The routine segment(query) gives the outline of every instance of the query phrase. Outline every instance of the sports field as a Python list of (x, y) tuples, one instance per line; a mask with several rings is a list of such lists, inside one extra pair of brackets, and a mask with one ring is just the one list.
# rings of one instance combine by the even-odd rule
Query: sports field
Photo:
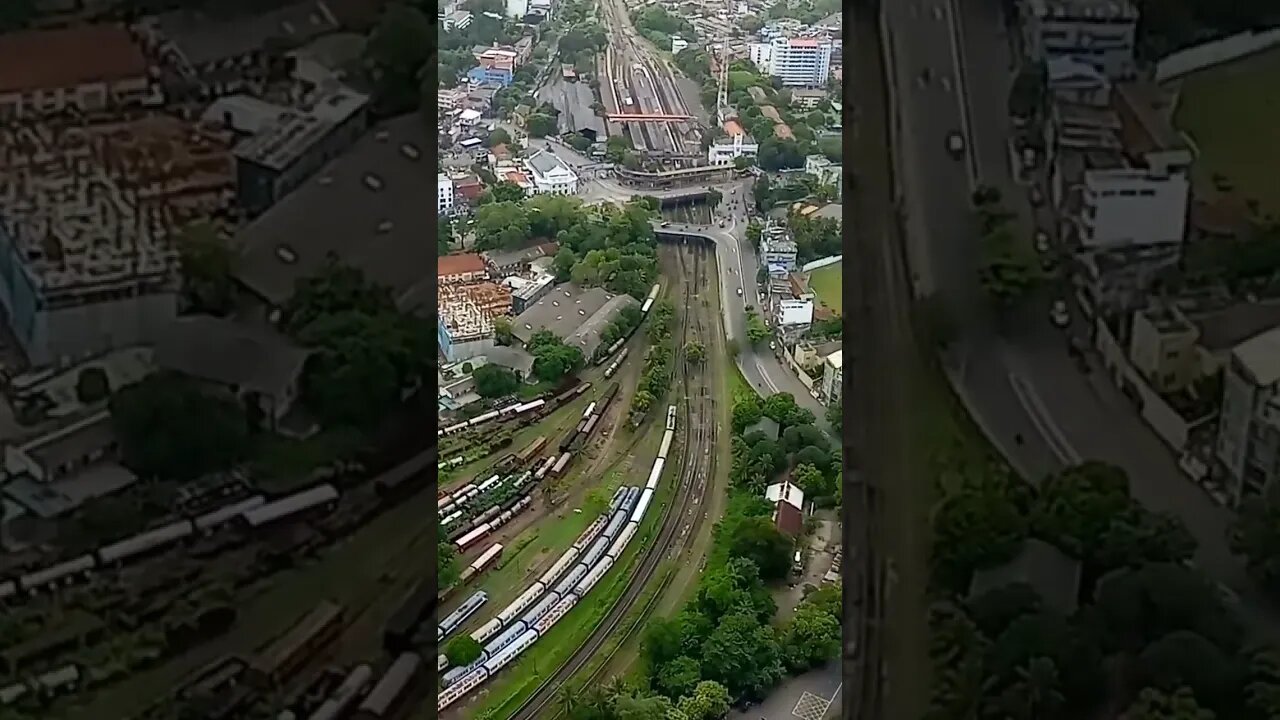
[(842, 314), (842, 261), (810, 272), (810, 286), (816, 294), (820, 302), (838, 314)]
[(1280, 165), (1280, 50), (1271, 50), (1189, 75), (1181, 81), (1181, 93), (1175, 119), (1175, 126), (1187, 135), (1199, 151), (1194, 168), (1197, 192), (1203, 194), (1213, 189), (1234, 191), (1247, 201), (1257, 201), (1261, 214), (1280, 215), (1280, 184), (1274, 183), (1274, 169)]

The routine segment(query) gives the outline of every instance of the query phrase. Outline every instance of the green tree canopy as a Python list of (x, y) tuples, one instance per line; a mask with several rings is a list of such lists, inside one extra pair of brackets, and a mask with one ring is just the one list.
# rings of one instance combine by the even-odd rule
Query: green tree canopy
[(190, 480), (212, 472), (227, 470), (244, 457), (248, 447), (248, 427), (244, 410), (236, 401), (206, 393), (193, 381), (168, 373), (159, 373), (124, 388), (111, 397), (110, 408), (113, 426), (120, 443), (125, 464), (142, 477), (169, 480)]

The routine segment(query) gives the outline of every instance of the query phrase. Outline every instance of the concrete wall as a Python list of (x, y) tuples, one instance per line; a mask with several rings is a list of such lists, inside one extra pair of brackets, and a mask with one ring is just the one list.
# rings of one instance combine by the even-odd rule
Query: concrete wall
[(1280, 27), (1263, 31), (1248, 31), (1215, 41), (1199, 45), (1172, 53), (1159, 61), (1156, 66), (1155, 77), (1156, 81), (1162, 83), (1201, 70), (1238, 59), (1270, 48), (1280, 44)]
[(806, 264), (801, 268), (801, 272), (808, 272), (841, 262), (843, 257), (842, 255), (836, 255), (827, 257), (812, 261)]

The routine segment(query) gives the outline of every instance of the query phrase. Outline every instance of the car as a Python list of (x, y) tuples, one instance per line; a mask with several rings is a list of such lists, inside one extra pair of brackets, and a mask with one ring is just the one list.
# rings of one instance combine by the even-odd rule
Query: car
[(965, 149), (965, 142), (963, 136), (957, 131), (953, 131), (947, 136), (946, 143), (946, 147), (948, 152), (957, 159), (963, 156)]
[(726, 226), (726, 222), (722, 220), (722, 221), (719, 222), (719, 227), (721, 228), (725, 228)]
[(1043, 204), (1044, 200), (1043, 193), (1039, 187), (1040, 186), (1032, 186), (1030, 193), (1030, 201), (1033, 206), (1039, 206)]
[(776, 349), (776, 345), (772, 340), (769, 344), (769, 348), (770, 350), (774, 350)]
[(669, 227), (671, 226), (671, 222), (667, 221), (668, 222), (663, 222), (660, 227), (665, 228)]
[(1065, 300), (1057, 300), (1053, 302), (1050, 311), (1050, 320), (1057, 328), (1066, 328), (1070, 323), (1070, 317)]
[(1038, 230), (1035, 234), (1034, 239), (1034, 243), (1036, 251), (1041, 254), (1045, 254), (1049, 253), (1051, 249), (1048, 234), (1042, 230)]
[(741, 297), (743, 294), (743, 289), (744, 288), (740, 287), (737, 290), (737, 295)]

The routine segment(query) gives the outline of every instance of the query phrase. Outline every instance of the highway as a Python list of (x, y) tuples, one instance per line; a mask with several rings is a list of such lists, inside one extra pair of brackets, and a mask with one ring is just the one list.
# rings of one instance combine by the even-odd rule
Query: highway
[[(1182, 519), (1199, 543), (1195, 563), (1240, 595), (1244, 614), (1254, 629), (1274, 637), (1280, 618), (1262, 599), (1227, 545), (1230, 515), (1181, 472), (1172, 453), (1144, 423), (1126, 398), (1096, 369), (1084, 373), (1066, 353), (1070, 336), (1052, 328), (1047, 319), (1048, 291), (1031, 303), (1025, 314), (998, 329), (977, 280), (978, 234), (969, 204), (970, 192), (977, 182), (999, 188), (1028, 243), (1034, 230), (1027, 193), (1014, 182), (1006, 151), (1010, 128), (1005, 99), (1014, 76), (1012, 54), (1002, 20), (999, 0), (910, 0), (882, 3), (890, 33), (891, 90), (900, 116), (897, 171), (902, 183), (907, 243), (916, 295), (934, 297), (938, 306), (948, 308), (956, 339), (943, 358), (953, 384), (982, 429), (1022, 473), (1033, 481), (1064, 466), (1088, 459), (1113, 463), (1128, 471), (1134, 496), (1152, 510), (1168, 512)], [(965, 134), (969, 151), (964, 161), (953, 160), (943, 149), (947, 133), (958, 130)], [(1087, 337), (1087, 328), (1074, 327), (1068, 332)]]

